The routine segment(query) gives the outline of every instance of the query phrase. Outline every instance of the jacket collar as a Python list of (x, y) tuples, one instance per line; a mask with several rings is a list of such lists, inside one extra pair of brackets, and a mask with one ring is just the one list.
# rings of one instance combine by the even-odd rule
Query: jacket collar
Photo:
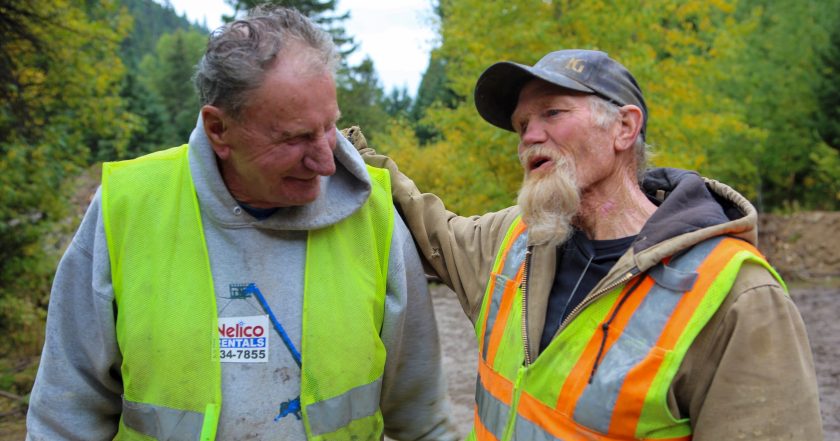
[(665, 168), (651, 169), (645, 176), (642, 190), (660, 206), (643, 227), (632, 247), (635, 265), (643, 272), (666, 258), (705, 240), (722, 235), (728, 235), (740, 238), (757, 246), (757, 212), (749, 201), (732, 188), (717, 181), (701, 177), (696, 172)]

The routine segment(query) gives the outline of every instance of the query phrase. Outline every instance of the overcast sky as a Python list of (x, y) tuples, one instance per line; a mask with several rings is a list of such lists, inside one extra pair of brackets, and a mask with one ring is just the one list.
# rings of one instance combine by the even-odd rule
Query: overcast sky
[[(355, 37), (360, 48), (351, 56), (350, 63), (357, 64), (365, 54), (372, 58), (381, 81), (387, 92), (394, 87), (406, 87), (411, 95), (415, 95), (421, 77), (427, 66), (429, 53), (434, 44), (433, 39), (431, 0), (338, 0), (338, 12), (350, 11), (351, 15), (345, 26), (348, 34)], [(171, 0), (172, 7), (180, 14), (185, 13), (191, 21), (202, 23), (206, 20), (207, 25), (211, 30), (221, 25), (221, 16), (232, 12), (229, 6), (222, 0)], [(155, 0), (162, 4), (166, 0)]]

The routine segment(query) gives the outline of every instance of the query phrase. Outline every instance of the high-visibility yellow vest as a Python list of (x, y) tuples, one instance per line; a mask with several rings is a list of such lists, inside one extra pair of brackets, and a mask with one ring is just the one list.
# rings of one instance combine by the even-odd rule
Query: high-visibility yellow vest
[[(217, 311), (209, 258), (185, 145), (131, 160), (104, 164), (102, 180), (102, 207), (117, 308), (116, 333), (123, 360), (121, 368), (124, 387), (123, 412), (116, 440), (186, 439), (214, 440), (222, 403)], [(394, 220), (388, 171), (369, 167), (373, 190), (367, 202), (351, 216), (337, 224), (309, 232), (306, 251), (302, 338), (301, 408), (307, 438), (315, 440), (379, 440), (384, 430), (379, 400), (386, 353), (380, 334), (383, 318), (389, 254)]]
[(497, 256), (475, 329), (479, 345), (479, 362), (474, 430), (468, 439), (533, 441), (624, 440), (690, 440), (692, 433), (689, 419), (674, 419), (668, 408), (668, 391), (686, 353), (696, 337), (723, 302), (744, 262), (755, 262), (768, 268), (781, 283), (780, 278), (756, 249), (746, 242), (730, 237), (719, 237), (705, 241), (619, 286), (588, 305), (559, 333), (532, 364), (524, 365), (524, 345), (522, 337), (522, 284), (527, 243), (526, 225), (518, 218), (510, 228)]

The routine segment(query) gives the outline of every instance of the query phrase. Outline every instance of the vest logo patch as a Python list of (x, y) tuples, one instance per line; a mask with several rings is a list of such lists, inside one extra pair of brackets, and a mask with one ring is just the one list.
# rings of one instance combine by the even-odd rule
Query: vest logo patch
[(219, 325), (218, 329), (219, 337), (221, 362), (235, 362), (244, 363), (267, 362), (269, 353), (268, 338), (268, 315), (259, 315), (257, 316), (231, 317), (218, 317)]

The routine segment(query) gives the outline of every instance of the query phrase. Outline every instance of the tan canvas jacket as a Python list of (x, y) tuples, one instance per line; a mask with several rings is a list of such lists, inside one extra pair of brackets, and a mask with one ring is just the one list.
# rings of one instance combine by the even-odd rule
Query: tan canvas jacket
[[(754, 440), (794, 440), (811, 441), (823, 439), (816, 376), (808, 339), (801, 316), (785, 290), (764, 267), (748, 263), (742, 269), (727, 299), (691, 346), (672, 385), (669, 406), (675, 418), (690, 418), (695, 441)], [(477, 318), (491, 269), (506, 231), (520, 211), (516, 206), (479, 216), (461, 217), (447, 210), (441, 200), (433, 194), (421, 193), (413, 182), (399, 171), (394, 162), (368, 148), (361, 133), (355, 128), (345, 132), (370, 165), (386, 168), (391, 172), (394, 199), (414, 237), (427, 269), (455, 291), (465, 312), (474, 323)], [(644, 189), (652, 197), (661, 201), (660, 207), (643, 229), (635, 242), (581, 304), (585, 305), (598, 291), (618, 280), (634, 266), (645, 272), (665, 258), (709, 238), (726, 234), (757, 244), (757, 212), (747, 199), (726, 185), (686, 171), (659, 169)], [(527, 313), (528, 340), (538, 343), (543, 330), (548, 299), (555, 272), (556, 252), (554, 247), (536, 246), (532, 255)], [(675, 203), (663, 203), (672, 192), (679, 194)], [(530, 347), (532, 358), (537, 358), (539, 349), (537, 344)]]

